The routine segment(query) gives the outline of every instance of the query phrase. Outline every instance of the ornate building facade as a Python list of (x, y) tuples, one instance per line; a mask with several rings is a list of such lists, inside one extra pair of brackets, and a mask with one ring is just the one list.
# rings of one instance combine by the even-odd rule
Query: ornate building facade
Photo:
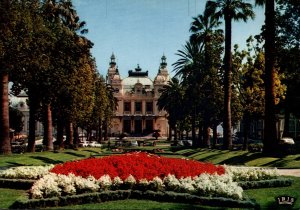
[(118, 101), (118, 105), (110, 126), (110, 133), (113, 135), (117, 135), (121, 133), (127, 133), (133, 136), (142, 136), (150, 134), (155, 130), (160, 130), (160, 134), (163, 136), (168, 136), (169, 127), (167, 117), (166, 119), (167, 113), (164, 111), (159, 111), (157, 105), (157, 101), (160, 95), (159, 91), (169, 80), (169, 74), (167, 68), (166, 57), (162, 56), (158, 72), (154, 80), (148, 77), (148, 71), (142, 71), (138, 64), (134, 70), (129, 70), (126, 78), (122, 79), (119, 73), (114, 54), (112, 54), (106, 79), (107, 84), (111, 85), (114, 90), (114, 95)]

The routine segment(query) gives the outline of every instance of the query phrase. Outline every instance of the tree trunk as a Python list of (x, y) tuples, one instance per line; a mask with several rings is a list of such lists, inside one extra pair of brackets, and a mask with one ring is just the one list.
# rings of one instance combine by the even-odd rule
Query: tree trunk
[(209, 125), (205, 119), (206, 122), (204, 122), (204, 126), (203, 131), (204, 129), (203, 136), (203, 144), (204, 142), (203, 146), (206, 147), (210, 147), (210, 130)]
[(51, 107), (50, 105), (46, 105), (45, 108), (45, 114), (44, 131), (44, 142), (46, 146), (46, 150), (49, 151), (53, 150), (53, 133), (52, 118), (52, 114)]
[(98, 125), (99, 129), (99, 138), (98, 142), (101, 143), (103, 138), (103, 134), (102, 131), (103, 133), (102, 126), (102, 121), (100, 117), (99, 119), (99, 127)]
[(74, 131), (73, 129), (74, 137), (74, 142), (73, 143), (76, 148), (78, 147), (79, 141), (79, 137), (78, 126), (74, 126)]
[(225, 149), (231, 149), (232, 145), (231, 121), (231, 78), (232, 62), (231, 43), (231, 39), (232, 19), (230, 15), (231, 14), (225, 14), (225, 47), (224, 68), (224, 109), (223, 134), (224, 140), (223, 145)]
[(108, 125), (106, 120), (104, 123), (104, 141), (107, 141), (108, 139)]
[(292, 137), (289, 131), (290, 121), (290, 111), (288, 107), (286, 106), (285, 112), (284, 127), (283, 137)]
[(174, 144), (177, 145), (178, 144), (177, 131), (177, 125), (175, 125), (174, 128)]
[(9, 109), (8, 90), (8, 86), (9, 76), (8, 72), (1, 70), (0, 71), (1, 79), (0, 92), (1, 96), (0, 115), (0, 154), (11, 154), (11, 146), (9, 132)]
[(199, 122), (198, 129), (198, 142), (197, 140), (198, 144), (197, 142), (197, 147), (203, 146), (203, 123), (201, 122)]
[(71, 122), (67, 122), (66, 125), (66, 143), (68, 146), (69, 147), (73, 147), (73, 123)]
[(218, 142), (217, 141), (217, 125), (215, 124), (213, 124), (213, 148), (215, 148)]
[(64, 122), (61, 118), (61, 116), (58, 117), (57, 126), (57, 145), (59, 148), (60, 149), (64, 148), (63, 136), (64, 130)]
[(35, 139), (36, 117), (36, 112), (37, 108), (35, 100), (33, 95), (35, 94), (33, 93), (29, 90), (28, 96), (29, 100), (29, 134), (28, 139), (27, 152), (35, 152)]
[[(171, 127), (171, 124), (169, 123), (169, 136), (168, 136), (168, 139), (169, 141), (172, 141), (172, 127)], [(170, 122), (170, 121), (169, 121)]]
[(191, 124), (192, 122), (192, 131), (191, 129), (192, 133), (192, 143), (193, 147), (195, 145), (197, 145), (196, 140), (196, 119), (195, 112), (193, 112), (191, 122), (192, 120)]
[(243, 142), (243, 149), (244, 151), (248, 149), (248, 141), (250, 126), (250, 120), (248, 116), (246, 115), (245, 114), (244, 121), (244, 131), (243, 135), (244, 133), (243, 137), (244, 135)]
[(274, 0), (268, 0), (265, 4), (265, 17), (266, 15), (265, 23), (266, 27), (265, 36), (265, 116), (264, 129), (263, 152), (267, 154), (274, 153), (274, 148), (276, 148), (278, 143), (277, 132), (276, 127), (275, 104), (275, 85), (274, 81), (275, 76), (274, 72), (275, 54), (275, 8), (275, 4)]

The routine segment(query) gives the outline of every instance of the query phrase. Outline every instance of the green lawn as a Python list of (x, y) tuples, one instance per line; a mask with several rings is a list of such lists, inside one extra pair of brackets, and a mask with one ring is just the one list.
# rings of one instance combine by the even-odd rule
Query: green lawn
[[(259, 153), (254, 153), (246, 151), (235, 151), (211, 149), (175, 148), (164, 146), (148, 146), (132, 147), (123, 148), (127, 151), (132, 151), (141, 150), (151, 152), (155, 149), (159, 148), (164, 151), (157, 154), (170, 157), (187, 158), (217, 164), (237, 165), (254, 166), (288, 168), (300, 168), (300, 154), (284, 156), (285, 157), (266, 157)], [(68, 149), (57, 152), (42, 152), (19, 154), (14, 154), (7, 156), (0, 156), (0, 167), (7, 167), (25, 165), (35, 165), (56, 164), (72, 160), (87, 158), (93, 156), (99, 157), (113, 154), (110, 150), (97, 148), (80, 148), (77, 150)]]
[(282, 157), (267, 157), (262, 155), (264, 154), (257, 152), (256, 153), (245, 151), (231, 151), (227, 150), (207, 149), (194, 149), (188, 148), (186, 149), (175, 150), (174, 153), (180, 155), (184, 156), (188, 158), (206, 162), (210, 162), (216, 164), (236, 165), (255, 166), (267, 167), (288, 168), (300, 168), (300, 154), (284, 156)]
[[(300, 154), (286, 156), (284, 157), (265, 157), (260, 153), (253, 153), (242, 151), (233, 151), (223, 150), (203, 149), (181, 148), (159, 147), (163, 149), (159, 154), (171, 157), (184, 157), (201, 161), (211, 162), (215, 164), (240, 165), (273, 167), (286, 168), (300, 168)], [(7, 156), (0, 156), (0, 168), (5, 167), (24, 165), (40, 165), (61, 163), (67, 161), (86, 158), (93, 156), (101, 157), (113, 154), (110, 150), (97, 148), (81, 148), (77, 150), (64, 150), (57, 152), (42, 152), (19, 154), (14, 154)], [(138, 200), (127, 200), (123, 201), (114, 201), (97, 204), (89, 204), (73, 206), (68, 206), (68, 208), (77, 209), (219, 209), (217, 208), (208, 208), (195, 205), (176, 203), (160, 203), (152, 201)], [(252, 199), (254, 199), (261, 205), (262, 209), (276, 209), (277, 207), (275, 200), (276, 197), (283, 195), (289, 195), (298, 198), (294, 207), (296, 209), (300, 209), (300, 178), (293, 177), (294, 181), (292, 187), (258, 189), (245, 191), (245, 195)], [(6, 209), (17, 199), (22, 198), (26, 198), (26, 191), (0, 188), (0, 209)], [(136, 150), (138, 149), (150, 151), (158, 147), (136, 147), (134, 148), (124, 148)]]

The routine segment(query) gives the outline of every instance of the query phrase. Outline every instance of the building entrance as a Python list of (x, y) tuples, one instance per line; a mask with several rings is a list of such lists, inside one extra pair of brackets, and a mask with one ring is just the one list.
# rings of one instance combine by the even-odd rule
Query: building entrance
[(142, 120), (135, 120), (135, 129), (134, 133), (138, 135), (141, 135), (142, 133)]
[(146, 124), (145, 133), (148, 134), (152, 132), (153, 132), (153, 120), (146, 120)]
[(131, 132), (131, 120), (124, 120), (123, 123), (123, 132), (130, 134)]

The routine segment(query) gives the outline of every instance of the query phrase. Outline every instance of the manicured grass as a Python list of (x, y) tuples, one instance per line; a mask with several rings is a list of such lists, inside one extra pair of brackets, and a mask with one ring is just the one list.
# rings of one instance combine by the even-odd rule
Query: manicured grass
[(14, 201), (20, 198), (24, 198), (25, 199), (27, 195), (26, 192), (27, 191), (22, 190), (8, 189), (4, 188), (0, 188), (0, 209), (7, 209), (12, 205)]
[[(72, 206), (68, 206), (68, 208), (73, 209), (108, 209), (112, 210), (129, 209), (136, 209), (141, 210), (139, 209), (147, 210), (154, 209), (167, 210), (171, 209), (178, 210), (187, 210), (200, 209), (198, 210), (205, 209), (222, 209), (224, 208), (220, 208), (204, 207), (199, 205), (185, 204), (181, 203), (177, 203), (159, 202), (147, 200), (141, 200), (129, 199), (127, 200), (113, 201), (95, 204), (76, 205)], [(52, 208), (55, 209), (64, 209), (67, 207), (61, 207), (59, 208)]]
[(269, 167), (286, 168), (300, 168), (300, 154), (284, 156), (282, 157), (265, 157), (262, 153), (258, 152), (238, 151), (220, 150), (214, 149), (194, 149), (188, 148), (186, 149), (176, 149), (175, 153), (184, 156), (188, 158), (206, 162), (210, 162), (216, 164), (238, 165), (253, 166)]
[[(183, 158), (183, 157), (196, 160), (218, 164), (236, 165), (255, 166), (267, 167), (288, 168), (300, 168), (300, 154), (284, 156), (285, 157), (265, 157), (262, 153), (256, 152), (256, 153), (245, 151), (235, 151), (211, 149), (203, 149), (185, 148), (162, 146), (142, 146), (140, 147), (125, 147), (124, 151), (135, 151), (139, 150), (151, 152), (158, 148), (164, 150), (161, 152), (157, 152), (158, 155), (162, 155), (170, 157)], [(57, 152), (42, 152), (18, 154), (14, 154), (7, 156), (0, 156), (0, 167), (7, 167), (25, 165), (34, 165), (57, 164), (62, 162), (87, 158), (93, 156), (99, 157), (114, 154), (112, 151), (105, 148), (80, 148), (77, 150), (68, 149)]]
[(100, 148), (81, 148), (77, 150), (70, 150), (72, 149), (57, 151), (59, 152), (37, 152), (33, 153), (15, 154), (10, 155), (6, 156), (1, 155), (0, 158), (0, 167), (10, 167), (14, 166), (31, 165), (39, 165), (56, 164), (61, 163), (72, 160), (87, 158), (93, 156), (91, 155), (100, 154), (101, 150)]
[(263, 209), (277, 209), (278, 207), (277, 203), (275, 199), (279, 196), (291, 196), (297, 199), (293, 207), (293, 209), (300, 209), (300, 190), (299, 192), (300, 186), (300, 178), (298, 177), (291, 177), (294, 181), (291, 187), (270, 188), (260, 189), (256, 189), (244, 190), (245, 194), (251, 198), (256, 200), (256, 202), (260, 204), (262, 210)]

